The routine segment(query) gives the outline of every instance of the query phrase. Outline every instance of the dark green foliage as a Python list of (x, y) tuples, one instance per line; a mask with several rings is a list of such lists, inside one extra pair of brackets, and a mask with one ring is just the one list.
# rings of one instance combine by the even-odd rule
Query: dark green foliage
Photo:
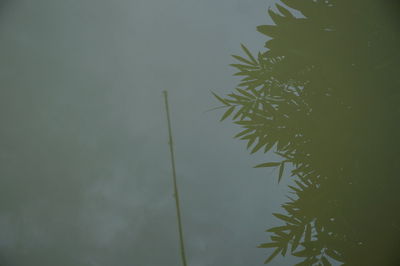
[(304, 260), (297, 265), (331, 265), (333, 261), (342, 262), (346, 265), (397, 265), (400, 259), (396, 252), (400, 242), (400, 200), (396, 193), (400, 188), (399, 174), (400, 98), (400, 54), (397, 50), (400, 46), (399, 28), (389, 7), (384, 1), (362, 0), (284, 0), (284, 4), (302, 12), (305, 18), (296, 18), (283, 5), (276, 5), (279, 14), (269, 10), (269, 14), (276, 25), (260, 25), (257, 30), (273, 39), (266, 42), (266, 51), (254, 55), (243, 45), (244, 56), (232, 56), (239, 62), (232, 65), (242, 79), (235, 91), (225, 97), (214, 96), (227, 108), (221, 119), (230, 118), (243, 129), (235, 137), (246, 141), (250, 153), (275, 151), (283, 159), (279, 162), (267, 162), (254, 167), (275, 167), (279, 168), (278, 181), (283, 177), (285, 165), (290, 165), (293, 184), (289, 186), (293, 195), (282, 207), (285, 213), (273, 214), (283, 225), (269, 229), (271, 241), (259, 247), (273, 249), (267, 263), (280, 254), (284, 256), (287, 252)]

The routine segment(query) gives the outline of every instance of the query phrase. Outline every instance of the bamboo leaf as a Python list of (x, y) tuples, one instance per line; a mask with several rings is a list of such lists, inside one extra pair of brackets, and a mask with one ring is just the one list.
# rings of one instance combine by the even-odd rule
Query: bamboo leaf
[(257, 142), (257, 144), (253, 149), (251, 152), (251, 154), (255, 153), (256, 152), (260, 149), (266, 144), (267, 140), (266, 138), (261, 139), (260, 137), (258, 144)]
[(291, 227), (288, 225), (284, 226), (280, 226), (271, 228), (265, 231), (268, 232), (273, 232), (282, 231), (289, 230)]
[(278, 231), (274, 233), (281, 238), (281, 242), (286, 243), (288, 243), (290, 241), (291, 235), (282, 231)]
[(259, 66), (248, 65), (236, 64), (230, 64), (230, 66), (234, 67), (240, 70), (246, 69), (250, 69), (257, 70), (259, 69)]
[(281, 253), (282, 256), (285, 256), (287, 251), (287, 247), (289, 246), (285, 245), (282, 250)]
[(237, 121), (233, 123), (240, 125), (249, 126), (254, 124), (254, 122), (250, 120), (244, 120), (240, 121)]
[(289, 185), (288, 187), (292, 189), (293, 191), (297, 193), (301, 193), (303, 191), (293, 186)]
[(242, 44), (241, 45), (241, 46), (244, 51), (250, 59), (254, 64), (257, 64), (257, 61), (256, 60), (248, 49)]
[(298, 224), (298, 223), (294, 218), (281, 214), (277, 213), (273, 213), (273, 215), (279, 219), (291, 224)]
[(270, 17), (276, 25), (279, 25), (285, 22), (283, 21), (286, 21), (286, 18), (282, 16), (276, 12), (274, 11), (270, 8), (269, 10), (268, 8), (268, 13)]
[(219, 106), (217, 107), (216, 107), (209, 109), (205, 111), (204, 112), (204, 113), (207, 112), (213, 111), (219, 109), (225, 108), (228, 106)]
[(332, 265), (325, 256), (322, 256), (321, 261), (322, 259), (323, 266), (332, 266)]
[(257, 31), (265, 35), (270, 37), (274, 37), (279, 31), (276, 26), (272, 25), (260, 25), (262, 26), (257, 26)]
[(242, 71), (235, 73), (234, 76), (248, 76), (250, 72), (246, 71)]
[(292, 253), (292, 255), (299, 257), (308, 257), (313, 255), (313, 254), (312, 250), (308, 249), (303, 249), (303, 250), (296, 252)]
[(250, 128), (246, 129), (235, 135), (234, 138), (238, 138), (242, 136), (252, 132), (254, 130), (252, 129), (248, 129)]
[(305, 236), (305, 237), (304, 241), (306, 242), (310, 242), (311, 240), (311, 225), (309, 222), (306, 227)]
[(276, 248), (275, 250), (270, 256), (264, 263), (265, 264), (266, 264), (272, 261), (272, 259), (276, 257), (282, 249), (283, 248)]
[(259, 245), (258, 248), (268, 248), (279, 247), (281, 244), (278, 242), (273, 242), (269, 243), (264, 243)]
[(230, 104), (225, 100), (212, 91), (211, 92), (214, 96), (215, 97), (222, 103), (226, 105), (227, 106), (231, 106), (231, 104)]
[(294, 18), (294, 17), (290, 11), (284, 7), (278, 4), (276, 4), (276, 6), (279, 11), (283, 16), (284, 14), (284, 17), (293, 18)]
[(297, 231), (296, 229), (296, 233), (294, 238), (292, 244), (291, 252), (293, 253), (297, 248), (299, 245), (301, 238), (303, 234), (304, 228), (300, 227), (299, 227)]
[(232, 57), (233, 57), (239, 61), (240, 61), (247, 64), (255, 66), (258, 65), (242, 57), (236, 55), (232, 55)]
[(250, 98), (256, 99), (255, 98), (255, 96), (244, 90), (239, 88), (236, 89), (242, 94)]
[(236, 113), (233, 118), (233, 120), (236, 120), (241, 114), (243, 118), (244, 117), (249, 108), (245, 106), (244, 106), (240, 108)]
[(297, 180), (294, 180), (294, 181), (299, 187), (300, 188), (304, 191), (307, 187), (302, 184), (302, 183)]
[(230, 97), (238, 100), (239, 101), (245, 102), (249, 102), (249, 99), (246, 97), (240, 95), (234, 94), (233, 93), (228, 95), (229, 97), (230, 95)]
[(269, 163), (264, 163), (254, 166), (254, 168), (258, 168), (271, 167), (275, 167), (281, 164), (280, 162), (267, 162)]
[(220, 120), (221, 121), (225, 120), (231, 113), (232, 115), (233, 110), (234, 112), (235, 106), (231, 106), (224, 114)]
[(266, 153), (272, 149), (274, 145), (274, 142), (270, 142), (265, 146), (264, 151), (264, 153)]
[(284, 166), (285, 162), (282, 162), (279, 168), (279, 171), (278, 184), (281, 180), (284, 172)]
[(257, 137), (253, 134), (253, 137), (251, 138), (249, 138), (249, 140), (247, 144), (247, 149), (249, 149), (254, 143)]

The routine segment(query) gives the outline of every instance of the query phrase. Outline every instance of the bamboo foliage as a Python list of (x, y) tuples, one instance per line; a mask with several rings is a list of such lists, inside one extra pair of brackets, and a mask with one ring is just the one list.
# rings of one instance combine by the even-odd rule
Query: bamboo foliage
[[(270, 37), (265, 46), (268, 50), (254, 54), (242, 44), (243, 55), (232, 55), (237, 62), (231, 65), (238, 71), (233, 75), (242, 78), (234, 91), (223, 97), (212, 92), (225, 110), (220, 120), (230, 119), (242, 129), (234, 137), (244, 141), (250, 153), (263, 152), (273, 152), (280, 156), (281, 161), (259, 163), (255, 168), (273, 167), (278, 169), (278, 183), (286, 176), (285, 166), (290, 166), (291, 194), (286, 203), (282, 204), (282, 212), (273, 214), (282, 224), (269, 229), (270, 241), (258, 246), (272, 250), (265, 263), (271, 262), (276, 256), (289, 254), (301, 258), (299, 265), (331, 265), (339, 263), (346, 265), (393, 265), (400, 260), (392, 251), (400, 236), (400, 200), (395, 195), (400, 187), (398, 175), (400, 168), (398, 162), (400, 109), (397, 103), (400, 99), (398, 78), (400, 74), (399, 57), (400, 38), (393, 27), (382, 19), (382, 8), (377, 2), (370, 0), (355, 0), (351, 2), (340, 0), (286, 0), (268, 12), (275, 25), (262, 25), (257, 28), (259, 32)], [(300, 18), (293, 16), (288, 7), (299, 10), (305, 17)]]

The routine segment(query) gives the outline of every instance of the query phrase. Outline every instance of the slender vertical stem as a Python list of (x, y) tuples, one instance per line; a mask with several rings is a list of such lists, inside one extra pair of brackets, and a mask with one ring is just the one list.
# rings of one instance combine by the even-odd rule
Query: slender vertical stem
[(165, 104), (167, 119), (168, 126), (169, 140), (170, 152), (172, 169), (174, 192), (176, 207), (177, 218), (178, 222), (178, 226), (180, 245), (180, 249), (182, 261), (183, 266), (187, 266), (186, 258), (185, 253), (184, 241), (183, 234), (181, 218), (180, 206), (178, 189), (177, 182), (176, 174), (175, 161), (173, 146), (173, 142), (171, 124), (169, 111), (168, 98), (167, 91), (163, 91), (165, 100)]

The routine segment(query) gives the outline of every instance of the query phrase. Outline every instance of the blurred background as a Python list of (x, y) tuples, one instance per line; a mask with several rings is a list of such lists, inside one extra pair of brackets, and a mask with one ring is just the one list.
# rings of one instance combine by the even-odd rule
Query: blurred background
[[(273, 159), (270, 155), (250, 155), (244, 150), (245, 144), (230, 137), (237, 133), (238, 128), (228, 122), (223, 124), (219, 122), (221, 111), (206, 111), (219, 105), (209, 90), (225, 94), (237, 84), (238, 79), (231, 76), (236, 71), (228, 66), (235, 61), (229, 55), (241, 53), (239, 43), (243, 43), (253, 51), (261, 50), (267, 38), (256, 32), (256, 26), (272, 22), (265, 11), (272, 2), (255, 0), (248, 1), (142, 0), (78, 0), (22, 0), (1, 1), (0, 8), (0, 266), (71, 266), (180, 265), (178, 239), (162, 90), (168, 90), (175, 143), (178, 180), (180, 192), (184, 233), (188, 261), (190, 266), (223, 265), (261, 265), (270, 252), (256, 247), (267, 240), (266, 229), (279, 223), (271, 214), (279, 209), (287, 190), (285, 183), (277, 184), (275, 169), (251, 169), (255, 165)], [(288, 265), (293, 262), (291, 257), (275, 259), (273, 265)]]

